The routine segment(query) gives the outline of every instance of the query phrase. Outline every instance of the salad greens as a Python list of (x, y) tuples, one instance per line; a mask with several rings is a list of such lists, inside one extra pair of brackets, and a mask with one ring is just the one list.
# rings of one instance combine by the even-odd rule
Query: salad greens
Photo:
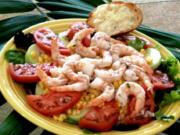
[(180, 75), (179, 67), (179, 63), (177, 59), (173, 57), (169, 57), (168, 59), (162, 61), (162, 67), (165, 71), (171, 78), (176, 84), (177, 85), (179, 85), (180, 84), (180, 80), (179, 73)]
[(160, 107), (164, 106), (173, 102), (180, 100), (180, 89), (176, 90), (173, 90), (169, 93), (165, 93), (163, 99), (160, 104)]
[(21, 64), (25, 63), (25, 52), (18, 50), (9, 50), (5, 53), (5, 57), (7, 61), (15, 64)]
[(130, 40), (128, 41), (128, 45), (134, 48), (139, 51), (142, 49), (143, 49), (143, 48), (146, 43), (146, 42), (136, 37), (135, 40)]
[(168, 122), (172, 120), (174, 120), (174, 116), (172, 115), (166, 115), (160, 110), (156, 112), (155, 115), (156, 119), (158, 120), (162, 120)]

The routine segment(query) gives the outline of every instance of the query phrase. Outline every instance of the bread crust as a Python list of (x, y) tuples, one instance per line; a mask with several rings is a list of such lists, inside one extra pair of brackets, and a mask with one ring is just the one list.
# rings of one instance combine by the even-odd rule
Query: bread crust
[(113, 2), (109, 4), (104, 4), (99, 6), (89, 14), (89, 18), (87, 20), (87, 24), (94, 28), (98, 31), (102, 31), (105, 32), (111, 36), (117, 35), (125, 33), (132, 31), (138, 27), (142, 22), (143, 18), (143, 16), (142, 12), (139, 7), (132, 3), (117, 2)]

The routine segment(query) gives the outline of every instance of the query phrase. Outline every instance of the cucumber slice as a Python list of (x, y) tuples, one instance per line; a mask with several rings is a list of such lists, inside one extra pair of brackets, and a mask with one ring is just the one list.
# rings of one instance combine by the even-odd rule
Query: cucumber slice
[(34, 44), (30, 46), (27, 51), (25, 55), (25, 62), (33, 64), (36, 63), (38, 63), (38, 58), (42, 52), (41, 53), (40, 49)]
[(67, 45), (69, 42), (67, 35), (68, 32), (66, 31), (59, 33), (58, 36), (61, 42), (63, 42), (64, 45)]
[(84, 117), (89, 110), (90, 109), (85, 108), (87, 109), (82, 109), (78, 115), (69, 115), (65, 121), (68, 123), (73, 124), (77, 124), (80, 120), (83, 116)]
[(150, 66), (154, 69), (156, 69), (161, 63), (162, 56), (161, 56), (160, 52), (156, 49), (152, 48), (148, 48), (146, 51), (145, 57), (146, 59), (151, 58), (152, 62), (151, 60)]

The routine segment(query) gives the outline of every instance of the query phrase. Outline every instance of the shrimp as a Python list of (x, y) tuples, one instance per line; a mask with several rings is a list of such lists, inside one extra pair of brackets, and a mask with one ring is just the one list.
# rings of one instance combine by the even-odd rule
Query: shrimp
[(130, 70), (136, 73), (137, 75), (138, 77), (139, 75), (139, 79), (141, 79), (147, 87), (147, 90), (151, 90), (149, 91), (153, 92), (153, 85), (150, 78), (144, 71), (144, 70), (134, 65), (133, 64), (130, 68)]
[(53, 61), (57, 62), (59, 66), (62, 66), (65, 62), (65, 56), (60, 54), (59, 52), (59, 48), (57, 42), (58, 39), (56, 38), (54, 39), (52, 39), (51, 50), (51, 56)]
[(111, 66), (112, 62), (112, 57), (109, 51), (104, 51), (102, 52), (103, 58), (102, 59), (98, 59), (98, 61), (96, 65), (98, 65), (99, 68), (103, 68)]
[(112, 38), (107, 34), (104, 32), (96, 32), (92, 38), (91, 41), (91, 46), (96, 46), (101, 49), (105, 50), (109, 50), (111, 46), (111, 44), (120, 43), (121, 43), (121, 42)]
[(119, 69), (121, 65), (121, 62), (118, 60), (116, 61), (112, 64), (112, 69), (115, 70)]
[(143, 88), (138, 84), (134, 82), (124, 82), (118, 89), (116, 94), (115, 97), (115, 98), (123, 107), (127, 105), (128, 101), (128, 96), (132, 95), (135, 96), (136, 100), (135, 107), (134, 111), (130, 114), (131, 117), (135, 117), (138, 116), (141, 111), (144, 107), (145, 103), (145, 92)]
[(109, 35), (105, 34), (107, 33), (101, 32), (96, 32), (94, 36), (92, 38), (91, 42), (91, 46), (96, 46), (101, 49), (105, 50), (109, 50), (111, 45), (109, 39), (110, 39)]
[(106, 82), (100, 78), (98, 77), (97, 77), (90, 83), (90, 87), (94, 89), (100, 90), (104, 89), (104, 86), (106, 86), (107, 82)]
[(76, 67), (77, 71), (81, 71), (82, 72), (90, 77), (92, 76), (95, 68), (95, 64), (91, 63), (88, 59), (82, 59), (76, 62)]
[(124, 80), (129, 81), (137, 81), (139, 78), (133, 70), (129, 69), (128, 69), (124, 72), (123, 76)]
[(119, 56), (122, 57), (122, 56), (137, 55), (141, 57), (143, 57), (143, 55), (136, 50), (130, 46), (128, 46), (122, 43), (117, 43), (119, 44), (115, 44), (111, 46), (110, 51), (113, 56), (115, 62), (119, 57)]
[(89, 76), (81, 73), (79, 73), (78, 76), (77, 80), (73, 83), (66, 85), (51, 87), (50, 86), (49, 90), (54, 91), (64, 92), (67, 91), (77, 91), (81, 92), (79, 91), (84, 91), (88, 89), (89, 87), (89, 80), (90, 82)]
[(120, 80), (122, 78), (123, 74), (124, 73), (126, 69), (126, 65), (124, 64), (123, 64), (118, 68), (120, 69), (114, 70), (110, 69), (110, 70), (99, 69), (95, 69), (94, 72), (95, 76), (100, 78), (108, 82), (112, 82)]
[(48, 87), (48, 88), (52, 86), (59, 86), (67, 84), (68, 80), (63, 74), (59, 74), (59, 76), (54, 78), (53, 78), (49, 76), (39, 67), (37, 67), (36, 72), (37, 75), (46, 87)]
[(97, 106), (101, 107), (105, 102), (108, 102), (112, 100), (113, 98), (114, 100), (115, 90), (112, 84), (108, 84), (110, 85), (106, 85), (102, 93), (103, 94), (101, 94), (96, 98), (90, 101), (89, 105), (87, 106)]
[(84, 57), (88, 57), (92, 58), (96, 57), (96, 50), (95, 52), (94, 47), (86, 47), (82, 44), (82, 40), (85, 39), (83, 38), (94, 32), (94, 29), (90, 28), (86, 28), (88, 29), (84, 29), (76, 33), (73, 38), (67, 46), (75, 46), (75, 52), (81, 56)]
[(66, 62), (63, 66), (62, 69), (62, 73), (66, 75), (68, 79), (73, 80), (71, 81), (76, 81), (78, 77), (78, 76), (76, 72), (75, 73), (76, 69), (75, 65), (76, 61), (68, 61), (70, 62)]
[(121, 63), (131, 64), (136, 65), (142, 68), (150, 75), (152, 75), (153, 71), (153, 70), (147, 63), (145, 59), (139, 56), (135, 55), (130, 55), (132, 56), (125, 56), (119, 59)]

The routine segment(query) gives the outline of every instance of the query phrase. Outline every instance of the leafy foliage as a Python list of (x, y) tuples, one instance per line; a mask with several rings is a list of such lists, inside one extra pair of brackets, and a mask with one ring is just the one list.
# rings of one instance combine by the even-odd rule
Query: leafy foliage
[(15, 33), (24, 29), (28, 27), (38, 23), (41, 22), (45, 21), (48, 19), (41, 15), (34, 15), (28, 14), (30, 15), (26, 15), (18, 16), (10, 18), (0, 21), (0, 27), (1, 31), (0, 36), (0, 42), (6, 41), (7, 40), (11, 37), (15, 35)]
[(142, 49), (143, 49), (144, 45), (146, 44), (145, 41), (142, 40), (138, 38), (134, 39), (136, 40), (130, 40), (128, 41), (128, 45), (134, 48), (139, 51)]
[(162, 61), (162, 66), (163, 68), (168, 74), (174, 82), (178, 85), (180, 85), (180, 80), (179, 82), (180, 76), (179, 78), (180, 74), (179, 67), (179, 63), (177, 59), (173, 57), (169, 57), (168, 59)]
[(87, 14), (88, 13), (92, 10), (91, 9), (87, 9), (87, 8), (76, 5), (72, 5), (64, 3), (54, 2), (45, 1), (45, 2), (36, 3), (39, 5), (39, 6), (51, 11), (59, 11), (57, 10), (62, 9), (64, 11), (72, 11), (79, 12), (77, 11), (82, 12), (83, 12)]
[(31, 10), (35, 9), (36, 6), (35, 5), (31, 0), (5, 0), (3, 1), (1, 0), (0, 5), (0, 13), (9, 13), (22, 12), (33, 11)]
[(24, 64), (25, 62), (25, 52), (18, 50), (10, 50), (5, 53), (5, 57), (7, 61), (15, 64)]

